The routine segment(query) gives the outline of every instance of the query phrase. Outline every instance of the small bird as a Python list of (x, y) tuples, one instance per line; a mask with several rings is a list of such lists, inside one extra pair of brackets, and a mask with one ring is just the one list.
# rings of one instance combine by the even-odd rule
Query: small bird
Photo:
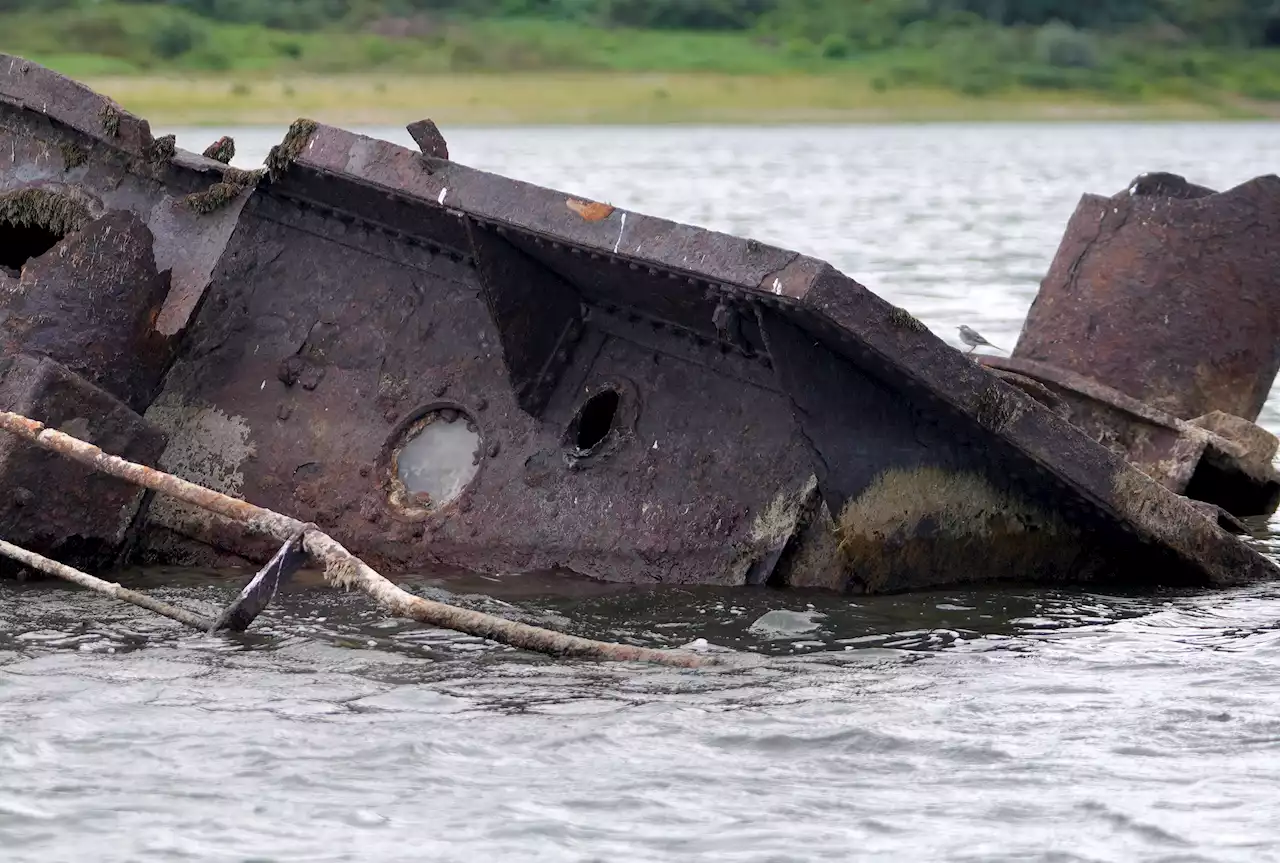
[(972, 353), (978, 346), (984, 346), (1007, 352), (1005, 349), (996, 346), (988, 341), (979, 333), (966, 325), (960, 325), (958, 329), (961, 341), (971, 349), (967, 353)]

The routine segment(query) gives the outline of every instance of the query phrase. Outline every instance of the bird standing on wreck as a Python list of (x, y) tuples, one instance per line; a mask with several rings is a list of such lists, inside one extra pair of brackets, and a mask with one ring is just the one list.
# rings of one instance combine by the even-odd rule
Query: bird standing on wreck
[(970, 348), (967, 353), (972, 353), (977, 347), (982, 346), (990, 347), (997, 350), (1005, 351), (1005, 349), (996, 346), (988, 341), (979, 333), (966, 325), (960, 325), (958, 329), (961, 341)]

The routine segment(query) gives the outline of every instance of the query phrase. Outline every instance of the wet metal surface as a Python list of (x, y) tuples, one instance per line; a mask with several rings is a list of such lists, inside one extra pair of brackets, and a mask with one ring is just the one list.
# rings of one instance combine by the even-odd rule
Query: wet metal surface
[(223, 609), (209, 628), (210, 632), (228, 631), (235, 632), (244, 632), (270, 603), (280, 590), (286, 586), (299, 569), (309, 562), (309, 556), (301, 546), (301, 532), (298, 537), (287, 540), (267, 564), (250, 579), (227, 607)]
[[(0, 535), (10, 542), (55, 556), (60, 562), (93, 572), (112, 566), (131, 538), (131, 528), (145, 500), (144, 490), (32, 445), (12, 434), (0, 436)], [(164, 450), (164, 438), (124, 404), (52, 359), (24, 354), (0, 358), (0, 404), (26, 416), (40, 416), (48, 426), (75, 435), (111, 453), (142, 462), (155, 461)], [(12, 574), (16, 565), (8, 561), (0, 565), (0, 573)], [(93, 416), (92, 426), (85, 416)]]
[(177, 344), (154, 330), (154, 324), (170, 291), (169, 274), (157, 274), (153, 251), (153, 234), (133, 212), (117, 209), (87, 223), (79, 231), (59, 241), (55, 250), (26, 262), (16, 283), (0, 309), (0, 338), (10, 353), (19, 351), (48, 356), (137, 411), (143, 412), (155, 397)]
[(1280, 502), (1280, 476), (1273, 465), (1277, 441), (1273, 434), (1245, 419), (1217, 411), (1187, 422), (1087, 377), (1043, 362), (1014, 357), (982, 356), (978, 361), (1004, 378), (1030, 382), (1032, 396), (1045, 403), (1093, 439), (1128, 460), (1171, 491), (1222, 508), (1238, 516), (1270, 514)]

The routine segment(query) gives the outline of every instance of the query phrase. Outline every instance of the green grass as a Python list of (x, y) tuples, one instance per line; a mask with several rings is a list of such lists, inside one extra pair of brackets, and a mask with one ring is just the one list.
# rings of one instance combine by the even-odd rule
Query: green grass
[(275, 80), (243, 75), (179, 78), (163, 76), (90, 77), (85, 82), (152, 122), (168, 125), (211, 125), (282, 124), (303, 116), (338, 125), (382, 124), (402, 125), (427, 115), (443, 125), (526, 124), (904, 122), (954, 120), (1025, 120), (1218, 119), (1256, 115), (1235, 105), (1166, 98), (1119, 104), (1094, 94), (1065, 92), (1048, 99), (1039, 91), (1012, 89), (997, 95), (971, 96), (940, 88), (906, 87), (879, 92), (864, 75), (809, 75), (737, 76), (709, 73), (453, 73), (445, 75), (382, 75), (292, 76)]
[(338, 29), (299, 33), (208, 21), (171, 6), (102, 4), (74, 10), (0, 15), (0, 51), (15, 53), (87, 82), (154, 122), (167, 123), (281, 122), (303, 114), (334, 122), (406, 122), (425, 114), (453, 123), (802, 121), (1272, 116), (1280, 107), (1280, 51), (1230, 51), (1152, 44), (1129, 34), (1102, 35), (986, 26), (912, 30), (888, 48), (862, 51), (842, 41), (777, 41), (752, 33), (690, 33), (605, 29), (547, 21), (495, 20), (447, 23), (417, 38), (390, 38)]

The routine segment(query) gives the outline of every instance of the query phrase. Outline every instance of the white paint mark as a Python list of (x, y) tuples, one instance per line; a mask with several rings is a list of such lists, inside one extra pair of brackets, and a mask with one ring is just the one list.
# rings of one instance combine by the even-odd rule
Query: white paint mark
[(781, 295), (783, 291), (783, 287), (780, 279), (776, 278), (773, 283), (772, 290), (775, 295)]
[(437, 199), (439, 204), (442, 205), (444, 204), (447, 192), (447, 187), (441, 190)]
[(625, 229), (626, 215), (627, 215), (624, 211), (621, 216), (621, 220), (619, 234), (613, 250), (615, 254), (619, 251)]

